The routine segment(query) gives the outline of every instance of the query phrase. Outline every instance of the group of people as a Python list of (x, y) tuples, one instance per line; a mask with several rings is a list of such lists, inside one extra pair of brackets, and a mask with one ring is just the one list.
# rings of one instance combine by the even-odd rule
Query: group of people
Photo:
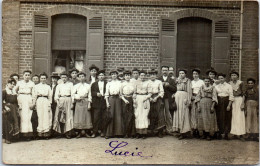
[(48, 75), (44, 73), (31, 77), (32, 72), (28, 70), (23, 72), (23, 79), (19, 80), (19, 74), (12, 74), (3, 92), (3, 137), (6, 143), (10, 143), (18, 138), (27, 140), (36, 139), (48, 139), (52, 137), (80, 138), (81, 137), (94, 138), (99, 135), (107, 139), (113, 137), (136, 138), (143, 138), (156, 135), (161, 138), (166, 134), (175, 136), (181, 139), (192, 137), (210, 140), (215, 139), (230, 139), (229, 133), (242, 141), (246, 139), (258, 141), (259, 126), (258, 121), (258, 91), (255, 79), (251, 78), (247, 79), (247, 85), (245, 89), (243, 83), (239, 78), (239, 73), (231, 70), (230, 77), (230, 82), (226, 82), (226, 74), (218, 73), (212, 68), (206, 71), (206, 77), (200, 79), (201, 71), (197, 67), (191, 71), (193, 79), (187, 78), (187, 69), (178, 69), (178, 77), (174, 76), (173, 67), (165, 66), (160, 67), (162, 75), (158, 77), (158, 71), (153, 69), (148, 72), (134, 68), (132, 71), (122, 68), (110, 71), (110, 77), (106, 78), (105, 72), (94, 65), (90, 65), (90, 77), (74, 68), (67, 73), (51, 73), (51, 85), (47, 84)]

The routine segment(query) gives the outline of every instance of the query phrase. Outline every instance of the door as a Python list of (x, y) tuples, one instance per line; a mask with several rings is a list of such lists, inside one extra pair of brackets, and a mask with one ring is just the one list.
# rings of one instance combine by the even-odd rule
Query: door
[(186, 18), (183, 18), (178, 20), (177, 27), (178, 30), (177, 35), (177, 56), (176, 61), (177, 61), (176, 65), (177, 69), (180, 68), (184, 68), (188, 69), (187, 77), (192, 78), (191, 70), (196, 67), (201, 69), (203, 76), (205, 73), (205, 71), (211, 67), (211, 57), (212, 25), (212, 21), (210, 20), (198, 17), (190, 17)]

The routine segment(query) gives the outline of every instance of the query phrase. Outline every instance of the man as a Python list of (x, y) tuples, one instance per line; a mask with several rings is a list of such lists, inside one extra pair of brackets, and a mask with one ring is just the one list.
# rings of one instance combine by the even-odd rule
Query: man
[[(37, 132), (38, 122), (38, 116), (37, 111), (35, 106), (33, 107), (33, 111), (32, 115), (31, 120), (33, 131), (33, 137), (36, 141), (38, 138)], [(34, 83), (36, 85), (40, 83), (39, 76), (40, 75), (35, 74), (34, 76), (33, 74), (32, 80)]]
[(89, 67), (90, 73), (89, 83), (92, 84), (97, 80), (97, 73), (99, 70), (99, 68), (93, 64)]
[(162, 66), (161, 68), (162, 76), (158, 78), (161, 82), (162, 80), (164, 91), (163, 101), (164, 105), (164, 110), (166, 122), (166, 130), (169, 134), (172, 130), (172, 117), (174, 109), (173, 105), (174, 103), (174, 99), (173, 101), (172, 96), (175, 92), (176, 94), (177, 89), (176, 84), (174, 80), (168, 76), (169, 67), (167, 66)]
[(92, 107), (91, 111), (93, 127), (93, 133), (92, 137), (96, 137), (98, 133), (99, 129), (101, 132), (101, 137), (104, 137), (104, 127), (102, 124), (103, 114), (106, 108), (106, 102), (104, 96), (106, 90), (106, 86), (107, 82), (104, 80), (105, 76), (105, 72), (104, 70), (100, 70), (97, 74), (98, 78), (98, 81), (94, 82), (91, 87), (92, 102), (91, 109)]
[(18, 95), (18, 97), (17, 98), (20, 111), (20, 131), (23, 135), (23, 136), (27, 138), (27, 140), (30, 140), (33, 130), (31, 121), (33, 104), (32, 93), (33, 89), (35, 85), (30, 79), (31, 77), (31, 73), (33, 73), (29, 70), (25, 70), (23, 73), (23, 80), (17, 82), (16, 91)]
[[(53, 125), (54, 119), (55, 111), (57, 106), (57, 102), (54, 100), (56, 88), (58, 83), (59, 78), (60, 80), (60, 75), (59, 77), (58, 73), (53, 72), (51, 76), (51, 82), (52, 98), (52, 102), (51, 106), (52, 114), (52, 123)], [(54, 134), (54, 131), (52, 131), (52, 134)]]
[(124, 71), (124, 68), (122, 67), (117, 69), (118, 73), (118, 77), (117, 78), (119, 81), (123, 81), (124, 79), (124, 73), (123, 75)]
[(77, 78), (77, 74), (80, 72), (75, 68), (72, 68), (70, 71), (70, 75), (71, 79), (70, 77), (70, 82), (74, 83), (72, 84), (75, 85), (80, 82)]
[(72, 111), (73, 102), (71, 97), (72, 95), (73, 85), (74, 84), (68, 81), (68, 76), (66, 72), (64, 72), (60, 74), (60, 76), (63, 82), (62, 84), (58, 84), (56, 90), (55, 94), (55, 98), (54, 98), (57, 103), (57, 108), (55, 114), (53, 126), (53, 129), (57, 132), (63, 134), (65, 134), (66, 138), (69, 139), (71, 138), (71, 131), (73, 128), (73, 109)]

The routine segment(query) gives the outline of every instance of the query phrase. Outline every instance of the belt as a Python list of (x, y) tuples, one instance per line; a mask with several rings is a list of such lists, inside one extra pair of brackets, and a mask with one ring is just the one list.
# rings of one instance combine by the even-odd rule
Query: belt
[(147, 95), (147, 93), (141, 94), (142, 93), (137, 93), (137, 95)]
[(212, 97), (208, 97), (206, 96), (201, 98), (208, 98), (212, 99)]
[(133, 97), (133, 95), (124, 95), (124, 97)]
[(48, 98), (48, 96), (37, 96), (37, 98), (41, 97)]
[(228, 98), (230, 96), (218, 96), (216, 97), (223, 98)]
[(119, 95), (117, 94), (115, 95), (111, 95), (108, 97), (119, 97)]
[(20, 94), (27, 95), (31, 95), (31, 93), (18, 93)]
[(62, 97), (71, 97), (71, 95), (65, 95), (63, 96), (59, 96)]

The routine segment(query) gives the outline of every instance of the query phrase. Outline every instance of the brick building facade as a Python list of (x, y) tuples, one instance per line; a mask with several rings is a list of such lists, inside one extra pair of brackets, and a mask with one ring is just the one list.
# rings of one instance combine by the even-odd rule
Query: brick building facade
[[(17, 73), (21, 74), (25, 69), (29, 69), (36, 73), (40, 70), (45, 70), (50, 74), (53, 70), (53, 48), (54, 42), (52, 38), (54, 15), (70, 14), (83, 16), (87, 18), (86, 51), (84, 58), (84, 69), (87, 71), (88, 64), (94, 63), (107, 71), (121, 67), (129, 69), (136, 67), (145, 69), (158, 68), (161, 64), (166, 64), (178, 67), (178, 58), (181, 59), (180, 53), (177, 49), (186, 50), (177, 44), (182, 42), (177, 38), (181, 31), (185, 36), (185, 31), (182, 31), (180, 20), (184, 20), (183, 27), (190, 24), (184, 18), (203, 18), (201, 27), (208, 25), (210, 40), (209, 60), (208, 65), (212, 66), (220, 70), (227, 71), (234, 69), (241, 72), (242, 80), (244, 80), (248, 77), (258, 78), (258, 3), (254, 2), (226, 1), (177, 1), (161, 0), (137, 1), (133, 0), (121, 1), (109, 0), (105, 1), (77, 0), (47, 0), (43, 1), (23, 0), (7, 0), (3, 2), (3, 31), (2, 76), (4, 83), (11, 73)], [(199, 20), (194, 20), (196, 24), (200, 25)], [(46, 20), (47, 29), (42, 21)], [(91, 44), (92, 40), (98, 43)], [(100, 23), (96, 22), (99, 17)], [(100, 26), (100, 28), (95, 29), (96, 26)], [(242, 34), (240, 30), (242, 24)], [(37, 69), (40, 65), (44, 66)], [(243, 11), (243, 17), (240, 16)]]

